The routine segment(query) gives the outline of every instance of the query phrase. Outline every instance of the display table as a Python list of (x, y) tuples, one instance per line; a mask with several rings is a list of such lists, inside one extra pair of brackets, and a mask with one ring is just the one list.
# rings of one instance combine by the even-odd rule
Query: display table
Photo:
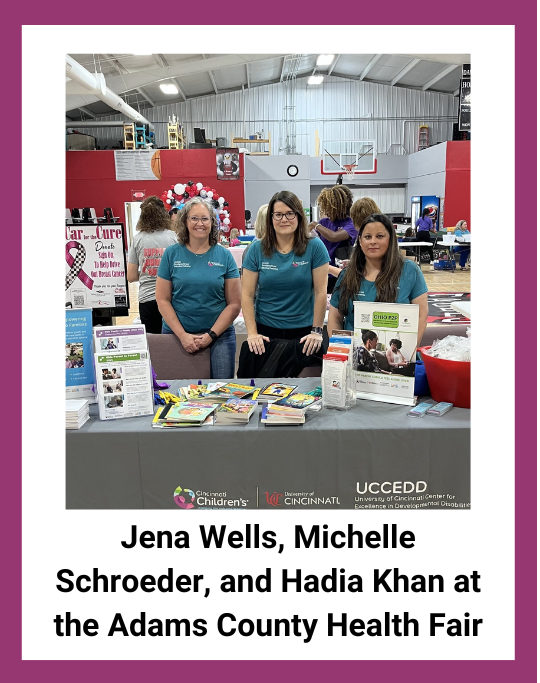
[(459, 313), (470, 320), (471, 320), (471, 301), (459, 301), (459, 302), (451, 304), (451, 308), (455, 311)]
[[(90, 407), (91, 418), (81, 429), (66, 431), (66, 508), (74, 509), (179, 509), (174, 499), (175, 489), (179, 486), (192, 492), (194, 508), (265, 509), (382, 509), (419, 507), (423, 509), (466, 509), (470, 507), (470, 410), (455, 408), (442, 417), (407, 418), (408, 407), (361, 400), (348, 413), (324, 409), (319, 412), (308, 412), (303, 426), (263, 426), (258, 407), (246, 426), (211, 426), (169, 430), (151, 428), (152, 416), (100, 422), (96, 404)], [(300, 390), (310, 391), (320, 383), (318, 377), (284, 381), (297, 383)], [(173, 381), (170, 391), (175, 394), (188, 381)], [(255, 380), (258, 387), (273, 380)]]

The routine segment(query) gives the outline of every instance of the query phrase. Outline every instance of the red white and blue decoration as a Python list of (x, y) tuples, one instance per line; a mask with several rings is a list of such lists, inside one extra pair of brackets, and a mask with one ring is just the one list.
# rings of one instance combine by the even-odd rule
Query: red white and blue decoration
[(229, 205), (225, 198), (219, 195), (216, 189), (206, 186), (199, 182), (190, 181), (186, 183), (177, 183), (170, 186), (170, 189), (163, 191), (161, 198), (169, 211), (174, 208), (181, 210), (187, 201), (197, 196), (207, 200), (213, 205), (219, 218), (221, 232), (228, 236), (233, 226), (232, 225), (230, 213), (228, 209)]

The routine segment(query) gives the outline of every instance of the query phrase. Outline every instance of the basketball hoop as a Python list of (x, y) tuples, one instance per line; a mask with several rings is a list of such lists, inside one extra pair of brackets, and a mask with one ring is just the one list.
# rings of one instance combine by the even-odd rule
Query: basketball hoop
[(357, 164), (353, 163), (354, 164), (349, 164), (343, 165), (343, 169), (345, 170), (346, 176), (348, 180), (352, 180), (354, 177), (354, 170), (357, 166)]

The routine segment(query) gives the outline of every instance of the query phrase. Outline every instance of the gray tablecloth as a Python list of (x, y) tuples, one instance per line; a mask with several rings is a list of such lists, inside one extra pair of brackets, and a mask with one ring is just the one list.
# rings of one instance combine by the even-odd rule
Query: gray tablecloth
[[(310, 508), (361, 509), (468, 509), (470, 505), (470, 410), (455, 408), (442, 417), (407, 418), (408, 407), (359, 399), (355, 408), (347, 412), (323, 409), (319, 412), (309, 412), (303, 426), (266, 426), (260, 422), (260, 407), (245, 426), (212, 426), (173, 430), (152, 429), (150, 416), (110, 421), (99, 421), (96, 405), (91, 407), (91, 418), (80, 430), (66, 431), (66, 506), (70, 509), (205, 509), (305, 509)], [(297, 379), (299, 390), (309, 391), (320, 383), (319, 378)], [(173, 381), (170, 390), (174, 394), (188, 381)]]

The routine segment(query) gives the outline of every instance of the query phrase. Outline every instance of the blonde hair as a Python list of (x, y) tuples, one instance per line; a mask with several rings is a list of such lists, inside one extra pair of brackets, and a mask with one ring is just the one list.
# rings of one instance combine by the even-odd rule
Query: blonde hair
[(174, 229), (177, 234), (177, 239), (180, 244), (189, 244), (189, 231), (187, 225), (187, 218), (190, 210), (194, 205), (201, 204), (207, 209), (211, 220), (211, 229), (209, 235), (209, 245), (212, 246), (218, 243), (218, 224), (213, 205), (207, 200), (196, 196), (188, 201), (178, 215)]
[(380, 209), (374, 201), (374, 200), (368, 197), (358, 199), (354, 202), (351, 208), (350, 213), (351, 218), (355, 227), (358, 230), (368, 216), (374, 214), (380, 214), (382, 213)]
[(268, 204), (264, 204), (259, 208), (254, 225), (255, 237), (260, 240), (264, 237), (265, 232), (266, 228), (266, 219), (268, 208)]

